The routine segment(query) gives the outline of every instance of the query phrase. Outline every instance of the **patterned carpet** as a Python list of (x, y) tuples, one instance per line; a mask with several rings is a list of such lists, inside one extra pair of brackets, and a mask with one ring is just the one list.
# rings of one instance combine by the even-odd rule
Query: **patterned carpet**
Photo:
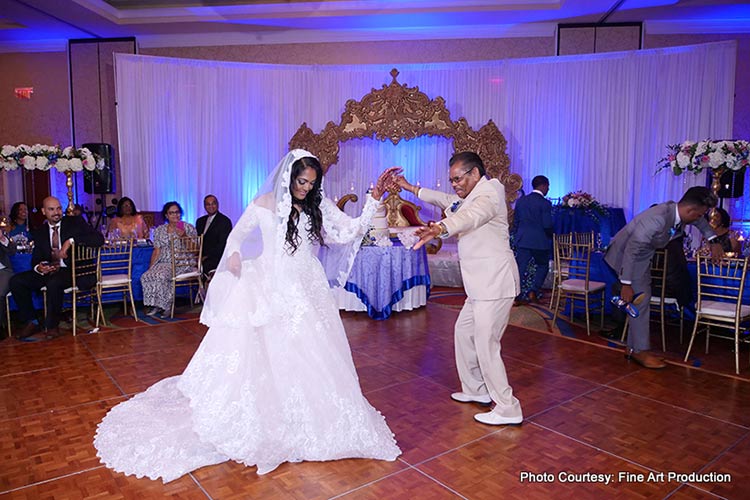
[[(677, 325), (667, 324), (667, 350), (660, 354), (670, 363), (687, 366), (746, 380), (750, 380), (749, 343), (740, 344), (740, 375), (735, 374), (733, 342), (728, 340), (711, 338), (709, 354), (705, 353), (705, 335), (699, 333), (687, 362), (683, 362), (693, 324), (686, 320), (684, 325), (683, 342), (679, 340), (679, 329)], [(596, 315), (592, 319), (590, 336), (586, 334), (585, 322), (582, 315), (577, 315), (574, 323), (558, 317), (556, 324), (552, 323), (553, 314), (548, 307), (549, 303), (549, 295), (545, 294), (541, 302), (513, 307), (511, 311), (510, 325), (558, 336), (568, 337), (596, 345), (611, 347), (621, 347), (620, 342), (606, 339), (599, 335), (599, 319)], [(459, 311), (466, 297), (462, 289), (442, 287), (434, 287), (431, 292), (429, 303)], [(661, 343), (659, 323), (652, 321), (651, 329), (653, 352), (658, 354)], [(605, 317), (605, 330), (611, 325), (609, 318)]]

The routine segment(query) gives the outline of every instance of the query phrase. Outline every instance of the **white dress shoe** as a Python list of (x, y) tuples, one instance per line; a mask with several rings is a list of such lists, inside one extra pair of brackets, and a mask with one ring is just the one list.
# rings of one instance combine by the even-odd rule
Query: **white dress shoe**
[(474, 415), (474, 419), (479, 422), (484, 424), (491, 425), (514, 425), (521, 424), (523, 420), (523, 416), (512, 417), (508, 417), (502, 416), (493, 411), (491, 411), (486, 413), (482, 413)]
[(451, 398), (456, 401), (464, 403), (469, 403), (471, 402), (485, 404), (490, 404), (492, 401), (489, 395), (472, 395), (461, 392), (451, 393)]

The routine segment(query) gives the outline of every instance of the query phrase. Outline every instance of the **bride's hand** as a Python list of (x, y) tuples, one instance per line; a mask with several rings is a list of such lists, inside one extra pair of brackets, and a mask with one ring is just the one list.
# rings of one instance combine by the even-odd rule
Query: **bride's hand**
[(399, 174), (404, 170), (400, 167), (391, 167), (387, 169), (380, 175), (372, 192), (372, 196), (377, 200), (381, 198), (389, 186), (393, 181), (394, 176)]
[(228, 269), (231, 273), (237, 277), (240, 277), (242, 266), (241, 258), (238, 252), (234, 252), (228, 259)]

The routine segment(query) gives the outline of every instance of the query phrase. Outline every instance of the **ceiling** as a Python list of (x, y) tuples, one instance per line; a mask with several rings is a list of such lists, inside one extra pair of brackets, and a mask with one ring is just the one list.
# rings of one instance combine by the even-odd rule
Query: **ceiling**
[(750, 2), (712, 0), (255, 0), (0, 0), (0, 52), (64, 50), (68, 39), (94, 38), (135, 37), (140, 47), (298, 43), (311, 42), (458, 38), (491, 38), (521, 36), (553, 36), (557, 23), (644, 22), (645, 33), (750, 33)]

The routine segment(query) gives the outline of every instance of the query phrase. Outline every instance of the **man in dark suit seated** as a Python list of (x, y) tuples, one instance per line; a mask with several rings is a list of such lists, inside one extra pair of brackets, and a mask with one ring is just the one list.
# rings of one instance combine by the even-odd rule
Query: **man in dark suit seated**
[[(516, 299), (516, 305), (526, 300), (533, 302), (537, 301), (541, 296), (541, 288), (548, 273), (553, 229), (552, 206), (550, 201), (545, 198), (549, 190), (549, 179), (542, 175), (532, 178), (532, 192), (518, 200), (515, 207), (514, 218), (516, 250), (516, 260), (519, 270), (519, 274), (523, 277), (532, 258), (536, 266), (536, 270), (532, 286), (525, 296), (521, 295)], [(522, 283), (526, 282), (522, 278)]]
[[(25, 323), (18, 336), (22, 339), (33, 335), (40, 329), (34, 321), (35, 313), (32, 301), (32, 292), (47, 286), (47, 315), (45, 323), (48, 338), (59, 336), (58, 324), (63, 302), (64, 290), (72, 285), (71, 264), (72, 266), (71, 244), (98, 247), (104, 245), (104, 237), (90, 226), (79, 216), (63, 216), (63, 212), (59, 199), (52, 197), (43, 199), (42, 213), (47, 222), (32, 232), (34, 247), (32, 258), (32, 270), (19, 273), (12, 277), (10, 287), (19, 310), (19, 317)], [(89, 289), (95, 285), (96, 276), (87, 276), (85, 280), (76, 284), (82, 289)]]
[(219, 203), (217, 199), (214, 195), (209, 194), (204, 199), (204, 207), (207, 214), (199, 218), (196, 223), (196, 228), (198, 235), (203, 235), (203, 242), (202, 265), (204, 276), (208, 276), (209, 272), (216, 269), (226, 246), (227, 239), (232, 229), (232, 223), (230, 219), (219, 211)]

